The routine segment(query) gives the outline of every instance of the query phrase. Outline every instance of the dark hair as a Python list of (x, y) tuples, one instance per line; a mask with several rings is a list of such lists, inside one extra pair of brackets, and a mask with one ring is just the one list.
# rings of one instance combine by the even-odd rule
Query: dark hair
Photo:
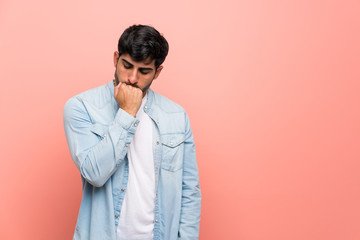
[(158, 68), (164, 61), (168, 53), (169, 47), (168, 43), (164, 37), (154, 28), (150, 26), (142, 25), (133, 25), (126, 29), (121, 36), (118, 42), (118, 50), (120, 54), (124, 54), (128, 53), (134, 61), (143, 61), (150, 57), (150, 61), (155, 60), (155, 67)]

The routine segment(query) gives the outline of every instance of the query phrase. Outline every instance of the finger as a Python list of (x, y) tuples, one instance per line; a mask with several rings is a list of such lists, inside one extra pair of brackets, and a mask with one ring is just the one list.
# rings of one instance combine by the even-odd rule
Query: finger
[(137, 86), (127, 85), (130, 86), (133, 91), (136, 92), (140, 91), (142, 93), (143, 92), (141, 88)]
[(143, 93), (142, 89), (138, 88), (137, 87), (138, 90), (137, 91), (139, 95), (142, 95)]
[(134, 93), (138, 91), (136, 90), (139, 89), (138, 87), (127, 84), (126, 86), (128, 89), (129, 90)]

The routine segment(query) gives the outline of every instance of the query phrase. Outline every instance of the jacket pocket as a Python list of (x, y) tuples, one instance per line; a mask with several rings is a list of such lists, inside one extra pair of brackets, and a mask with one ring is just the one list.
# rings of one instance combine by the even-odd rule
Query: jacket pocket
[(179, 133), (175, 134), (166, 134), (161, 136), (162, 150), (162, 156), (161, 165), (162, 169), (164, 169), (168, 171), (175, 171), (181, 169), (182, 169), (183, 161), (183, 156), (185, 135), (183, 133), (177, 134)]

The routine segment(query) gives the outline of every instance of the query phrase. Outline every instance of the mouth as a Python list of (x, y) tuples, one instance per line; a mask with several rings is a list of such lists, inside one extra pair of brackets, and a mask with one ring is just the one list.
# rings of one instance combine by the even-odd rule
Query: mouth
[(144, 92), (144, 90), (140, 88), (140, 87), (135, 84), (131, 84), (129, 83), (123, 82), (124, 84), (129, 85), (131, 86), (139, 89), (143, 92)]

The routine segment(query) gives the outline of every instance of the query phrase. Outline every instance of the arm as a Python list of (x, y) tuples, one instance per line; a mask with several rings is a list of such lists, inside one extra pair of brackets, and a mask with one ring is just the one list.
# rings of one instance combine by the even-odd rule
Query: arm
[[(96, 187), (101, 187), (111, 177), (125, 157), (129, 145), (136, 130), (137, 120), (126, 112), (120, 108), (117, 113), (113, 121), (108, 126), (100, 125), (95, 126), (91, 121), (90, 117), (81, 101), (74, 97), (65, 104), (63, 116), (65, 133), (72, 158), (84, 179), (88, 182)], [(99, 137), (95, 132), (100, 131), (94, 131), (94, 127), (102, 128), (103, 135)]]
[(179, 239), (185, 240), (186, 239), (191, 240), (198, 239), (199, 235), (200, 214), (201, 208), (201, 194), (200, 190), (198, 169), (196, 159), (195, 146), (192, 131), (190, 125), (188, 116), (185, 113), (186, 121), (186, 127), (184, 147), (183, 179), (182, 188), (182, 194), (181, 211), (180, 220), (179, 235)]

